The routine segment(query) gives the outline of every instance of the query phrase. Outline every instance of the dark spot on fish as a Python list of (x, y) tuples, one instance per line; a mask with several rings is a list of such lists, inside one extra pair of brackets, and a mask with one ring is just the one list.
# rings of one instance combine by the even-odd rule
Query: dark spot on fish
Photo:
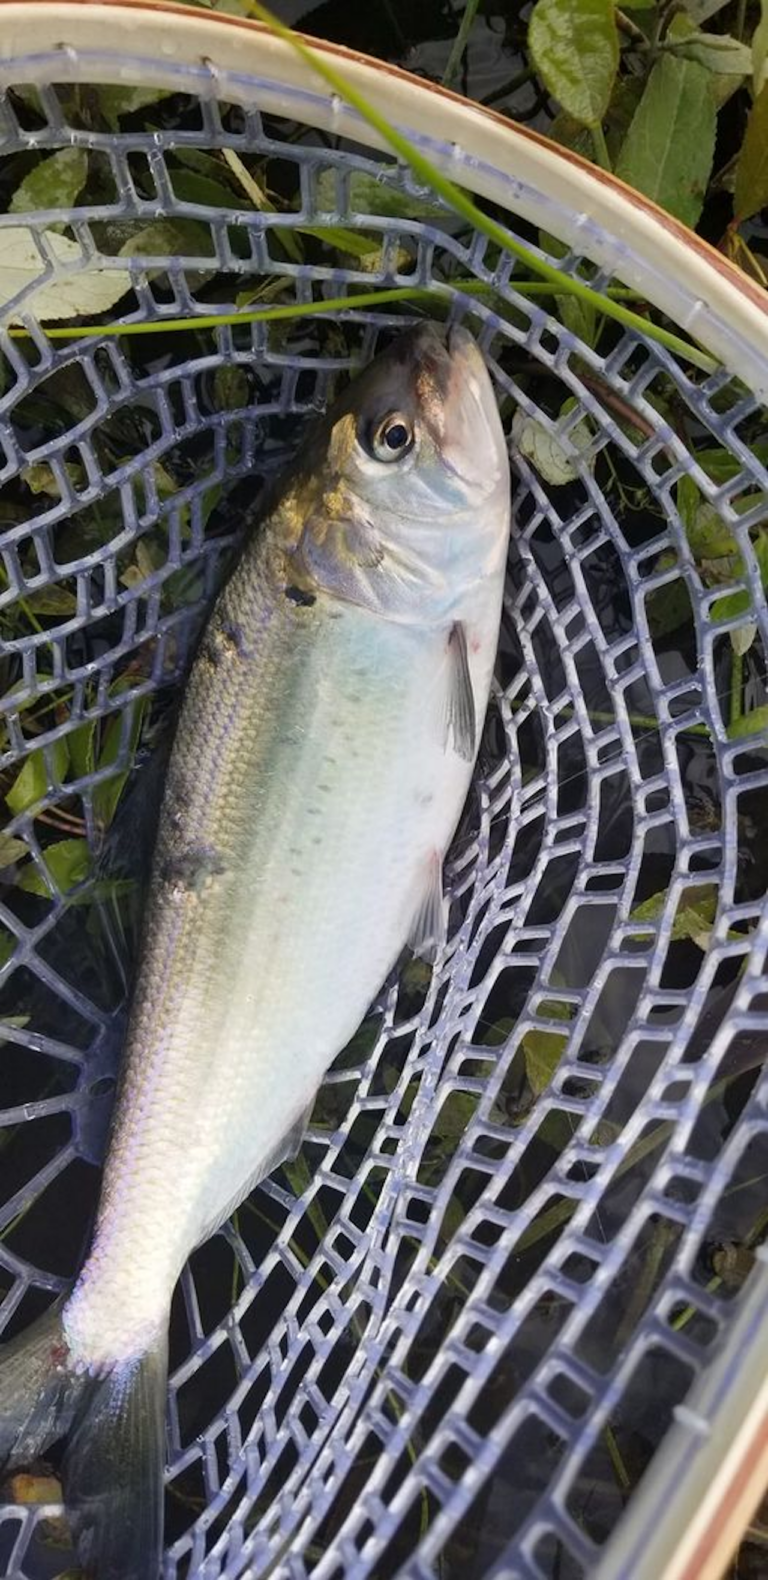
[(317, 788), (324, 793), (329, 793), (331, 789), (330, 785), (324, 783), (320, 783)]
[(233, 655), (245, 660), (249, 655), (242, 628), (236, 622), (226, 621), (220, 626), (214, 625), (210, 627), (203, 641), (201, 656), (216, 667), (231, 661)]
[(318, 807), (311, 806), (306, 809), (308, 814), (314, 816), (321, 815), (321, 809)]
[(310, 607), (316, 603), (316, 595), (310, 592), (304, 590), (294, 585), (290, 585), (285, 587), (285, 595), (287, 599), (296, 605), (302, 607)]
[(235, 651), (239, 657), (244, 658), (249, 656), (248, 649), (242, 627), (234, 621), (225, 621), (220, 628), (221, 636)]
[(212, 847), (202, 846), (191, 846), (169, 856), (163, 866), (162, 879), (176, 889), (199, 892), (208, 877), (224, 874), (226, 866), (219, 853)]
[(323, 836), (318, 835), (314, 836), (312, 841), (313, 845), (318, 846), (323, 843)]

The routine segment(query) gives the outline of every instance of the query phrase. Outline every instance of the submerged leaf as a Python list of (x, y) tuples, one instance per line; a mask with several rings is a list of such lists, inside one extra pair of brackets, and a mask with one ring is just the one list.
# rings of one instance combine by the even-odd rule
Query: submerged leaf
[[(121, 752), (127, 755), (126, 767), (96, 786), (93, 793), (93, 806), (96, 817), (102, 827), (108, 827), (113, 817), (133, 763), (147, 701), (145, 696), (135, 697), (123, 710), (114, 714), (107, 725), (97, 767), (102, 770), (118, 762)], [(124, 742), (124, 715), (127, 711), (129, 716), (128, 739)]]
[(113, 130), (117, 130), (118, 122), (122, 116), (132, 114), (150, 104), (172, 95), (174, 90), (158, 86), (152, 87), (118, 87), (108, 86), (97, 89), (100, 110), (105, 119)]
[(538, 0), (531, 15), (528, 32), (529, 49), (537, 71), (547, 89), (571, 115), (588, 126), (596, 126), (601, 122), (607, 110), (619, 62), (619, 47), (613, 0)]
[(538, 1095), (548, 1087), (566, 1049), (568, 1036), (564, 1033), (532, 1029), (524, 1034), (521, 1041), (525, 1059), (526, 1077), (533, 1092)]
[(728, 739), (736, 739), (757, 734), (765, 734), (768, 740), (768, 705), (763, 705), (744, 714), (732, 723), (728, 729)]
[[(35, 233), (28, 226), (13, 226), (0, 232), (0, 309), (27, 288), (22, 305), (25, 311), (32, 311), (40, 320), (58, 321), (85, 314), (97, 314), (113, 306), (131, 287), (131, 278), (125, 271), (87, 268), (81, 272), (46, 279), (39, 286), (34, 283), (46, 274), (47, 266), (40, 254), (34, 238)], [(80, 245), (53, 231), (45, 230), (41, 237), (56, 261), (67, 266), (82, 262), (83, 255)]]
[(691, 227), (699, 220), (713, 160), (716, 124), (716, 110), (709, 74), (701, 64), (665, 55), (651, 71), (643, 96), (632, 120), (616, 166), (616, 174)]
[[(82, 838), (70, 838), (51, 844), (44, 852), (44, 862), (57, 888), (64, 893), (87, 877), (90, 866), (90, 853), (87, 840)], [(17, 886), (26, 892), (49, 897), (50, 890), (43, 873), (37, 865), (29, 864), (22, 873)]]
[[(30, 808), (43, 799), (48, 789), (49, 773), (43, 748), (38, 748), (28, 755), (5, 799), (12, 813), (16, 815)], [(69, 761), (67, 740), (60, 738), (51, 745), (50, 754), (55, 782), (60, 783), (65, 777)]]
[(579, 423), (566, 435), (557, 436), (539, 421), (519, 410), (515, 414), (512, 425), (512, 439), (520, 453), (526, 457), (544, 480), (555, 486), (561, 486), (576, 479), (585, 465), (591, 470), (594, 466), (594, 457), (581, 458), (591, 443), (591, 434), (586, 418)]
[[(346, 178), (347, 204), (350, 213), (354, 213), (413, 219), (419, 221), (428, 218), (451, 219), (451, 212), (436, 200), (435, 194), (428, 190), (418, 196), (402, 191), (387, 181), (360, 171), (354, 171)], [(320, 172), (315, 185), (315, 202), (318, 212), (338, 212), (337, 171), (331, 167)]]
[(768, 202), (768, 83), (766, 83), (752, 107), (736, 168), (734, 203), (735, 214), (738, 222), (747, 220), (760, 211)]
[(87, 152), (78, 146), (61, 150), (46, 158), (32, 169), (12, 195), (8, 212), (19, 213), (52, 209), (71, 209), (86, 181), (88, 166)]
[(27, 856), (28, 848), (24, 840), (0, 833), (0, 869), (1, 871)]

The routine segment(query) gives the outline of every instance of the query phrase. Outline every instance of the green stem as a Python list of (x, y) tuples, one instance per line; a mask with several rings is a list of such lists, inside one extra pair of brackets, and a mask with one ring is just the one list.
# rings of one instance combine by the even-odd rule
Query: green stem
[(730, 729), (737, 725), (742, 716), (742, 702), (743, 668), (742, 655), (733, 650), (731, 666), (730, 703), (729, 721)]
[[(41, 326), (48, 339), (67, 340), (90, 337), (114, 337), (198, 330), (258, 322), (284, 321), (320, 315), (335, 314), (353, 307), (359, 308), (397, 303), (449, 303), (456, 294), (494, 296), (494, 288), (482, 281), (465, 281), (450, 286), (418, 287), (396, 287), (357, 293), (348, 296), (303, 303), (284, 304), (226, 313), (204, 314), (144, 322), (97, 325), (89, 324), (66, 328)], [(522, 281), (513, 287), (524, 295), (554, 295), (552, 287), (540, 281)], [(558, 294), (580, 294), (580, 283), (564, 276), (562, 285), (558, 285)], [(644, 299), (625, 287), (610, 288), (616, 297), (638, 300)], [(7, 331), (12, 338), (29, 338), (30, 331), (15, 326)]]
[(594, 147), (596, 160), (600, 167), (609, 173), (613, 171), (603, 129), (601, 123), (596, 123), (589, 128)]
[(458, 33), (452, 47), (442, 81), (443, 87), (450, 87), (458, 73), (466, 48), (470, 31), (473, 25), (478, 8), (479, 0), (467, 0)]
[[(569, 279), (517, 239), (504, 227), (483, 212), (463, 190), (443, 175), (437, 167), (372, 105), (319, 53), (309, 47), (257, 0), (250, 0), (249, 11), (270, 28), (273, 33), (287, 41), (307, 66), (318, 74), (342, 100), (346, 101), (411, 168), (420, 180), (439, 193), (458, 214), (505, 251), (517, 257), (534, 273), (560, 287)], [(679, 337), (649, 321), (583, 283), (573, 280), (572, 285), (574, 295), (601, 313), (661, 344), (705, 371), (712, 372), (718, 365), (710, 356)]]
[(612, 1466), (617, 1484), (622, 1492), (627, 1492), (631, 1490), (631, 1481), (623, 1461), (613, 1429), (610, 1425), (606, 1425), (604, 1432), (605, 1443)]

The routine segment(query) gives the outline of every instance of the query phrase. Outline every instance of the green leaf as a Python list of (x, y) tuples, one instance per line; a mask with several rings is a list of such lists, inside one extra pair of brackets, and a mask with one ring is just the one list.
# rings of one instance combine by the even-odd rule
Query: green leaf
[[(418, 220), (422, 221), (426, 218), (451, 219), (451, 212), (436, 202), (434, 194), (428, 189), (418, 197), (399, 190), (387, 182), (355, 170), (347, 180), (347, 206), (350, 212)], [(335, 170), (329, 168), (321, 171), (315, 185), (315, 206), (319, 212), (336, 212), (338, 207), (337, 178)]]
[(686, 13), (694, 25), (698, 26), (712, 17), (729, 4), (731, 0), (682, 0)]
[(77, 608), (77, 599), (75, 593), (69, 588), (61, 584), (54, 584), (35, 590), (26, 596), (25, 601), (27, 607), (37, 614), (67, 616), (75, 615)]
[(679, 58), (695, 61), (713, 74), (743, 77), (749, 75), (752, 69), (752, 53), (748, 47), (729, 35), (720, 35), (694, 31), (680, 39), (667, 39), (663, 48)]
[[(79, 838), (72, 838), (57, 842), (47, 847), (43, 853), (45, 864), (57, 888), (64, 893), (87, 877), (90, 867), (90, 853), (87, 840)], [(16, 886), (26, 892), (49, 897), (50, 890), (40, 867), (29, 864), (22, 873)]]
[(518, 409), (513, 417), (512, 438), (520, 454), (526, 457), (542, 478), (554, 486), (561, 486), (578, 478), (583, 466), (593, 471), (595, 456), (588, 456), (585, 461), (579, 459), (591, 444), (592, 436), (588, 421), (585, 417), (566, 434), (559, 436), (549, 431), (541, 422)]
[(214, 396), (216, 407), (222, 410), (237, 410), (247, 405), (249, 393), (249, 380), (242, 365), (226, 363), (217, 368), (214, 378)]
[(82, 778), (92, 773), (95, 767), (95, 738), (98, 720), (92, 719), (78, 726), (68, 734), (67, 739), (69, 747), (70, 761), (73, 774), (76, 779)]
[[(29, 754), (5, 799), (10, 810), (15, 815), (27, 810), (43, 799), (47, 791), (49, 779), (45, 756), (42, 747)], [(69, 761), (68, 745), (66, 739), (61, 738), (53, 743), (49, 751), (56, 783), (61, 783), (65, 777)]]
[[(726, 595), (712, 604), (709, 617), (715, 621), (721, 622), (733, 620), (753, 609), (751, 593), (747, 588)], [(753, 542), (753, 548), (763, 586), (768, 585), (768, 534), (760, 532)], [(735, 570), (743, 569), (743, 559), (738, 555)], [(738, 650), (738, 639), (734, 650)]]
[(224, 180), (220, 182), (190, 171), (174, 170), (170, 173), (174, 194), (179, 201), (196, 205), (240, 211), (248, 206), (244, 200), (239, 198), (226, 184)]
[(554, 1032), (534, 1029), (525, 1033), (520, 1042), (524, 1053), (527, 1080), (533, 1092), (538, 1095), (548, 1087), (564, 1053), (568, 1039), (567, 1033)]
[(619, 48), (613, 0), (538, 0), (531, 15), (528, 32), (528, 45), (535, 68), (547, 89), (572, 116), (590, 127), (598, 125), (607, 111), (619, 62)]
[[(709, 477), (717, 483), (729, 481), (743, 470), (743, 463), (727, 449), (720, 447), (711, 447), (696, 452), (696, 460)], [(768, 439), (762, 440), (757, 439), (750, 444), (750, 451), (761, 463), (768, 464)]]
[(173, 90), (160, 87), (145, 88), (141, 87), (111, 87), (102, 87), (97, 90), (99, 105), (102, 115), (112, 129), (117, 130), (119, 120), (123, 116), (131, 114), (172, 94)]
[(698, 488), (692, 478), (686, 475), (678, 481), (676, 492), (676, 502), (678, 511), (687, 534), (688, 534), (695, 520), (695, 515), (701, 501), (701, 496)]
[(752, 107), (736, 168), (734, 207), (736, 219), (740, 223), (758, 213), (768, 202), (768, 83), (766, 83)]
[(88, 162), (86, 150), (73, 147), (63, 149), (37, 164), (24, 179), (11, 197), (9, 212), (16, 213), (52, 209), (71, 209), (87, 178)]
[[(87, 268), (82, 271), (34, 284), (47, 271), (29, 226), (18, 225), (4, 229), (2, 235), (2, 252), (0, 256), (0, 308), (20, 291), (26, 289), (22, 306), (43, 321), (64, 320), (87, 313), (93, 316), (113, 306), (132, 286), (127, 271)], [(49, 228), (41, 234), (55, 260), (66, 266), (82, 264), (83, 256), (81, 245)]]
[(126, 257), (145, 256), (166, 259), (173, 256), (210, 258), (216, 255), (210, 229), (204, 224), (191, 220), (163, 219), (141, 228), (120, 246), (118, 255)]
[(0, 833), (0, 870), (7, 868), (28, 855), (28, 848), (24, 840)]
[(700, 215), (713, 160), (716, 125), (716, 111), (708, 72), (698, 63), (666, 55), (653, 67), (638, 108), (634, 115), (616, 166), (616, 174), (691, 227), (695, 226)]
[(694, 511), (692, 519), (685, 522), (687, 538), (695, 558), (700, 561), (718, 559), (738, 553), (738, 545), (715, 508), (706, 501), (702, 501)]
[(108, 723), (98, 761), (98, 768), (102, 770), (117, 762), (123, 741), (123, 713), (128, 712), (130, 720), (127, 748), (127, 764), (123, 770), (96, 786), (93, 793), (93, 804), (95, 816), (102, 827), (108, 827), (113, 817), (133, 763), (147, 701), (146, 697), (138, 697), (129, 702), (125, 709), (115, 713)]
[(751, 51), (752, 55), (753, 91), (754, 97), (757, 99), (768, 81), (768, 0), (761, 0), (761, 18), (755, 29), (752, 39)]
[[(693, 941), (704, 951), (708, 947), (717, 912), (718, 892), (716, 885), (699, 885), (684, 891), (673, 921), (671, 931), (671, 941)], [(630, 914), (629, 921), (648, 923), (659, 921), (668, 903), (668, 891), (661, 891), (635, 907)]]
[(768, 737), (768, 705), (763, 705), (743, 715), (731, 724), (727, 732), (729, 739), (737, 739), (759, 733), (765, 733)]

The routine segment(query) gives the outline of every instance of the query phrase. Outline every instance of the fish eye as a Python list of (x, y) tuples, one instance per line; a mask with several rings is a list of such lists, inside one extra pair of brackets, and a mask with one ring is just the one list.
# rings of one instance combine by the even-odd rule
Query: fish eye
[(403, 413), (395, 412), (387, 415), (374, 431), (371, 446), (372, 452), (376, 459), (383, 462), (391, 462), (400, 460), (411, 450), (414, 440), (414, 430), (410, 421)]

